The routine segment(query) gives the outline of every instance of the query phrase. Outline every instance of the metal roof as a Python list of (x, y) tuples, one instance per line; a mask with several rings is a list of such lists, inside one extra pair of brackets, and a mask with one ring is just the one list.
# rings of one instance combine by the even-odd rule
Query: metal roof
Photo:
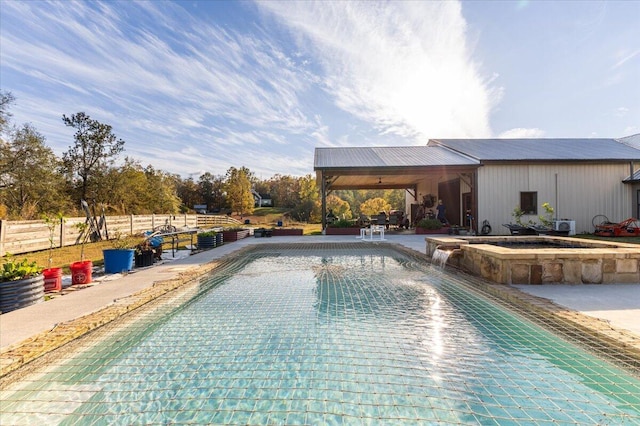
[(618, 141), (630, 146), (634, 148), (640, 149), (640, 132), (639, 134), (629, 135), (631, 136), (624, 137), (617, 139)]
[(622, 181), (625, 183), (635, 183), (640, 182), (640, 170), (638, 170), (631, 175)]
[(427, 145), (431, 147), (443, 146), (481, 161), (629, 161), (633, 160), (640, 161), (640, 150), (616, 140), (603, 138), (599, 139), (431, 139)]
[(332, 147), (315, 149), (314, 170), (323, 169), (358, 168), (420, 167), (441, 166), (459, 166), (479, 165), (479, 161), (438, 146), (407, 146), (403, 147)]

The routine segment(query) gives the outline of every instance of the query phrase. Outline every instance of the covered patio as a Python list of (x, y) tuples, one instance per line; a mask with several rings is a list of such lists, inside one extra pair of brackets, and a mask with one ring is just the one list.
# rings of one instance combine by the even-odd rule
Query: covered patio
[(405, 207), (407, 214), (413, 218), (418, 207), (423, 204), (425, 197), (432, 196), (442, 199), (447, 208), (447, 218), (451, 224), (463, 224), (468, 209), (473, 216), (477, 208), (477, 194), (475, 188), (477, 177), (477, 168), (481, 166), (479, 161), (439, 146), (413, 146), (409, 147), (367, 147), (315, 148), (314, 167), (317, 182), (321, 189), (322, 212), (322, 225), (323, 231), (327, 226), (326, 216), (327, 212), (326, 198), (333, 190), (368, 189), (406, 189), (406, 198)]

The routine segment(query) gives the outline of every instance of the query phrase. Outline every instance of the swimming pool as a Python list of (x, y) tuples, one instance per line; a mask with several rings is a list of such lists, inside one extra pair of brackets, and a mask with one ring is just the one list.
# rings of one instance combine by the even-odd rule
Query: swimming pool
[(243, 256), (230, 259), (209, 277), (141, 311), (79, 341), (73, 353), (60, 353), (55, 359), (2, 391), (2, 424), (152, 424), (181, 423), (220, 424), (406, 424), (427, 423), (464, 424), (640, 424), (640, 379), (566, 342), (470, 290), (457, 276), (434, 268), (409, 255), (384, 246), (362, 248), (334, 245), (323, 248), (263, 246)]

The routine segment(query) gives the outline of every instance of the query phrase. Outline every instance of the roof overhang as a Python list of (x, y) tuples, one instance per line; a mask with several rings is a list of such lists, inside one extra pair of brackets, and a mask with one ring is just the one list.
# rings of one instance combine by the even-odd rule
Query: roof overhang
[(431, 177), (440, 177), (470, 172), (481, 166), (480, 162), (442, 147), (413, 146), (404, 147), (316, 148), (314, 163), (314, 169), (316, 173), (316, 180), (320, 186), (324, 176), (325, 188), (329, 190), (360, 189), (411, 189), (416, 187), (419, 182)]
[(445, 176), (471, 172), (480, 166), (436, 166), (414, 167), (341, 168), (325, 168), (316, 170), (316, 181), (320, 184), (324, 175), (326, 187), (333, 190), (364, 189), (411, 189), (416, 187), (419, 182), (432, 177), (439, 178)]

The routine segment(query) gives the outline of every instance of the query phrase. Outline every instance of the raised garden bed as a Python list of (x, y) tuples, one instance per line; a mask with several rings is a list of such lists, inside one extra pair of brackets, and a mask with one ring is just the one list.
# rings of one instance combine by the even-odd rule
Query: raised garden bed
[(325, 231), (325, 235), (356, 235), (356, 236), (360, 235), (360, 227), (349, 227), (341, 228), (327, 227)]
[(418, 234), (449, 234), (450, 232), (450, 227), (443, 227), (439, 229), (430, 229), (418, 227), (415, 228), (415, 233)]
[(280, 228), (274, 228), (272, 231), (272, 236), (302, 236), (303, 234), (303, 229), (296, 229), (290, 228), (292, 229)]
[(222, 232), (223, 236), (223, 240), (225, 243), (230, 242), (236, 241), (241, 239), (246, 238), (249, 236), (249, 232), (248, 228), (243, 230), (226, 230)]

